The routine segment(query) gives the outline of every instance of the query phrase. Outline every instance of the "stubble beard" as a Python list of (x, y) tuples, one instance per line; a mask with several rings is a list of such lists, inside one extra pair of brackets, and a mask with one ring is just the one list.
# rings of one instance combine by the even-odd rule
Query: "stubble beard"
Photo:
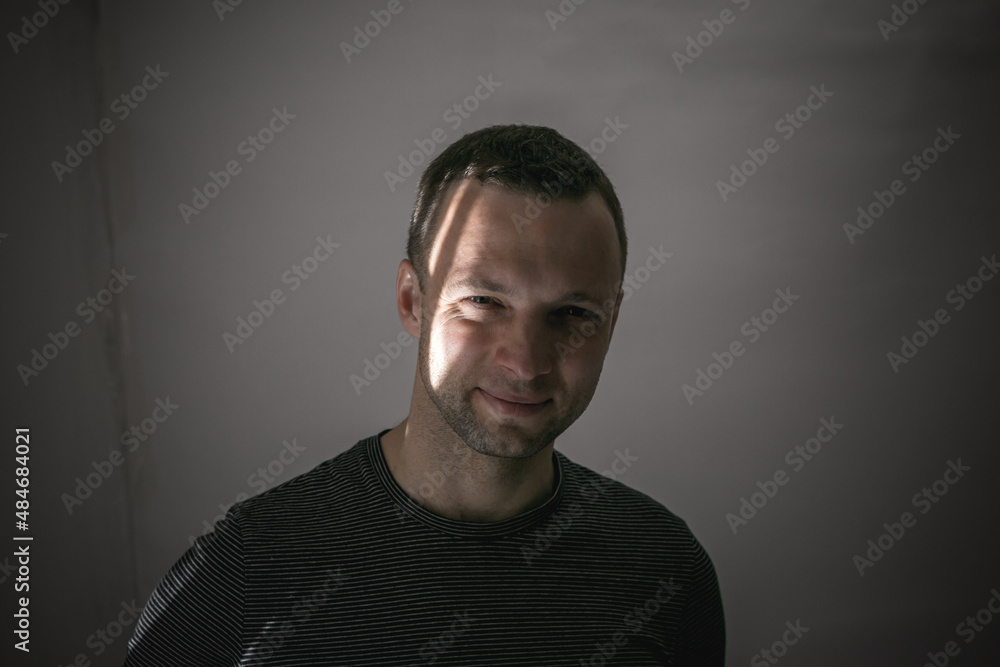
[(429, 353), (430, 329), (426, 316), (422, 316), (421, 335), (418, 341), (418, 368), (425, 391), (436, 407), (442, 419), (467, 446), (478, 453), (492, 457), (522, 459), (536, 455), (572, 425), (587, 407), (595, 392), (599, 377), (582, 393), (575, 396), (566, 408), (559, 410), (558, 405), (548, 407), (551, 414), (538, 430), (526, 430), (518, 424), (519, 418), (500, 419), (490, 414), (484, 417), (486, 424), (479, 417), (471, 400), (479, 385), (455, 374), (447, 375), (436, 390), (430, 380), (430, 357)]

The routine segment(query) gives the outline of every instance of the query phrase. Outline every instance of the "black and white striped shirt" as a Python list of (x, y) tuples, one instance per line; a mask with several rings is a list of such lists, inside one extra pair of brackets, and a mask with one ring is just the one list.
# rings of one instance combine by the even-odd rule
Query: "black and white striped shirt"
[(211, 533), (198, 539), (158, 584), (144, 610), (129, 645), (126, 667), (289, 665), (479, 666), (724, 665), (724, 618), (716, 575), (710, 559), (683, 521), (650, 497), (590, 470), (554, 451), (555, 491), (546, 503), (510, 519), (483, 523), (451, 520), (430, 512), (408, 497), (389, 472), (379, 441), (388, 428), (292, 480), (232, 507)]

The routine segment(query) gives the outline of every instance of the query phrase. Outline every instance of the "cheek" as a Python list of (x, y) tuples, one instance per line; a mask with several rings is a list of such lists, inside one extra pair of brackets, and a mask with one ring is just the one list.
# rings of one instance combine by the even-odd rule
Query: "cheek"
[(592, 354), (588, 350), (586, 345), (570, 354), (568, 354), (559, 363), (560, 373), (565, 380), (567, 384), (572, 385), (584, 380), (594, 373), (595, 362)]
[(595, 337), (584, 340), (581, 345), (577, 340), (577, 345), (573, 345), (571, 340), (562, 350), (567, 350), (563, 355), (557, 357), (558, 364), (568, 383), (589, 378), (600, 373), (603, 362), (607, 349), (606, 341)]
[(456, 319), (443, 322), (438, 326), (434, 327), (431, 333), (429, 355), (433, 366), (437, 365), (444, 369), (466, 366), (480, 358), (489, 347), (489, 336), (483, 325)]

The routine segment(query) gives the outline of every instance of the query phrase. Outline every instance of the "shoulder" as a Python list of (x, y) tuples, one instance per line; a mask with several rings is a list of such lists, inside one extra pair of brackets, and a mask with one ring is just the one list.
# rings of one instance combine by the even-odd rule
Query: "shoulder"
[(366, 490), (370, 491), (371, 483), (366, 438), (359, 441), (348, 449), (287, 481), (235, 505), (232, 510), (239, 518), (243, 531), (256, 532), (280, 527), (283, 531), (315, 523), (317, 516), (363, 509)]
[(610, 529), (633, 535), (640, 533), (651, 539), (663, 540), (677, 544), (682, 542), (694, 546), (698, 544), (686, 522), (660, 502), (646, 494), (621, 482), (599, 473), (569, 459), (558, 451), (568, 507), (578, 507), (582, 515), (596, 517)]

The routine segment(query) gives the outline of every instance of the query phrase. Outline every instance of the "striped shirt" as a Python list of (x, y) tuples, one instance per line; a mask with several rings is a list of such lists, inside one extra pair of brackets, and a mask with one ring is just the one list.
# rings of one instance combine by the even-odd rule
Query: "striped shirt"
[(290, 665), (481, 666), (724, 665), (725, 631), (720, 592), (712, 561), (684, 522), (650, 497), (575, 463), (554, 450), (554, 493), (545, 503), (515, 517), (493, 522), (457, 521), (434, 514), (411, 499), (391, 476), (379, 442), (386, 429), (305, 473), (232, 507), (212, 532), (199, 538), (168, 572), (150, 596), (129, 645), (126, 667)]

